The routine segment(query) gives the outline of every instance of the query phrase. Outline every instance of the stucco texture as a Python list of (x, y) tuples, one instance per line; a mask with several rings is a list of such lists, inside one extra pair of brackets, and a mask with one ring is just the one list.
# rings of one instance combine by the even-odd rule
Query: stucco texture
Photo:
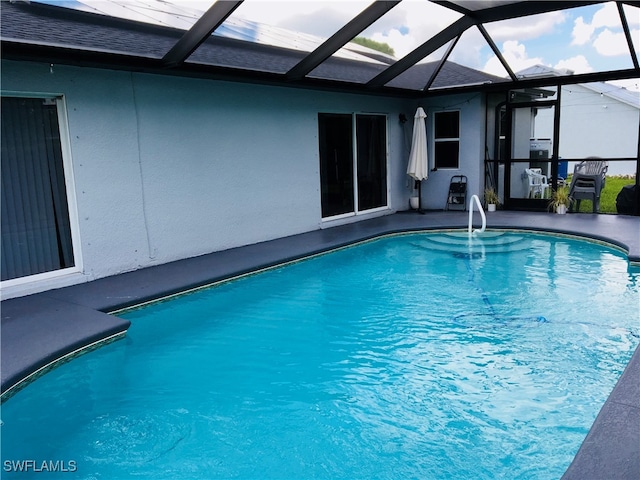
[[(418, 104), (402, 99), (307, 90), (189, 78), (24, 62), (2, 61), (2, 94), (61, 97), (68, 120), (68, 138), (76, 201), (71, 208), (76, 210), (82, 260), (82, 274), (68, 283), (78, 283), (162, 263), (314, 230), (327, 225), (321, 219), (317, 113), (374, 113), (388, 116), (388, 177), (389, 207), (386, 213), (407, 209), (412, 186), (405, 171), (412, 125), (399, 122), (400, 112), (410, 117)], [(424, 193), (424, 207), (442, 209), (450, 172), (436, 172)], [(466, 133), (478, 119), (463, 112), (461, 130)], [(481, 131), (465, 147), (480, 150)], [(462, 161), (477, 163), (477, 152), (471, 155), (461, 152)], [(443, 185), (434, 189), (440, 175)]]

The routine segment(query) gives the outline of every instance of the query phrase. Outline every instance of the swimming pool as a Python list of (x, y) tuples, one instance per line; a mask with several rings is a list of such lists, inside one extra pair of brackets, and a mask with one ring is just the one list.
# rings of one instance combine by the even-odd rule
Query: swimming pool
[(611, 248), (573, 239), (516, 233), (488, 235), (468, 246), (466, 236), (442, 233), (406, 235), (381, 239), (126, 313), (133, 323), (126, 339), (81, 357), (39, 379), (3, 405), (2, 459), (73, 460), (78, 470), (68, 474), (77, 478), (137, 476), (156, 478), (397, 478), (403, 476), (427, 478), (559, 477), (566, 468), (638, 341), (637, 323), (638, 275), (628, 270), (624, 255)]

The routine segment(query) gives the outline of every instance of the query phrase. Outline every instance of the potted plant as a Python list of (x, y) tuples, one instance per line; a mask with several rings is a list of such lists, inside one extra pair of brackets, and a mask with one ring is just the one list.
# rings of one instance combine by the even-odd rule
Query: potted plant
[(551, 199), (549, 203), (549, 207), (554, 209), (558, 214), (566, 214), (567, 210), (571, 203), (572, 199), (569, 195), (569, 189), (566, 187), (560, 187), (552, 193)]
[(485, 201), (487, 205), (488, 211), (491, 212), (495, 211), (497, 206), (500, 204), (499, 197), (495, 190), (492, 188), (486, 188), (484, 194)]

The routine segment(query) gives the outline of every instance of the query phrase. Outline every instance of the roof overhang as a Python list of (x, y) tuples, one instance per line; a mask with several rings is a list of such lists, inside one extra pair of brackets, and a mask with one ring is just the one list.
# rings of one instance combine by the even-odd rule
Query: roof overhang
[[(381, 1), (375, 2), (312, 52), (308, 53), (211, 36), (211, 33), (243, 2), (239, 1), (217, 2), (186, 32), (166, 27), (152, 26), (126, 20), (116, 19), (39, 4), (3, 4), (2, 13), (10, 16), (12, 9), (18, 9), (34, 17), (53, 18), (63, 23), (71, 17), (77, 22), (91, 22), (115, 29), (132, 29), (141, 35), (149, 34), (160, 35), (173, 46), (163, 56), (108, 50), (100, 48), (59, 43), (37, 37), (31, 38), (12, 36), (7, 19), (3, 18), (1, 50), (3, 59), (38, 62), (192, 77), (313, 89), (413, 98), (470, 92), (502, 92), (515, 89), (535, 88), (570, 84), (639, 78), (640, 71), (621, 4), (626, 3), (636, 5), (640, 2), (617, 2), (633, 61), (633, 68), (574, 75), (527, 78), (516, 78), (481, 25), (486, 22), (521, 17), (603, 2), (599, 0), (585, 1), (568, 0), (548, 1), (480, 2), (460, 1), (434, 1), (463, 14), (461, 18), (391, 65), (377, 64), (378, 73), (366, 82), (321, 78), (309, 74), (318, 65), (335, 65), (340, 68), (355, 68), (357, 62), (331, 58), (332, 54), (396, 5), (399, 1)], [(473, 26), (478, 26), (509, 74), (507, 78), (487, 78), (476, 83), (445, 86), (434, 85), (433, 80), (446, 61), (447, 55), (440, 61), (428, 82), (418, 89), (402, 88), (390, 85), (394, 79), (436, 50), (451, 41)], [(233, 48), (286, 57), (292, 62), (288, 70), (276, 73), (255, 68), (243, 68), (220, 65), (194, 60), (191, 54), (202, 45), (211, 50)], [(493, 5), (486, 8), (475, 8), (484, 4)]]

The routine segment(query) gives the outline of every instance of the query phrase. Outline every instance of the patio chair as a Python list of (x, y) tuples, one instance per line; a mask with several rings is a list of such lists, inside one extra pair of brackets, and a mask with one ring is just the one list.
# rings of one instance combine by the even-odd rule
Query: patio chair
[(542, 169), (538, 168), (530, 168), (524, 170), (527, 177), (528, 183), (528, 191), (527, 198), (547, 198), (547, 192), (550, 187), (546, 176), (542, 174)]
[(585, 160), (575, 166), (573, 176), (570, 187), (569, 195), (575, 201), (576, 211), (579, 211), (580, 203), (581, 199), (587, 199), (592, 201), (593, 209), (593, 213), (598, 212), (600, 207), (600, 197), (606, 181), (606, 173), (608, 169), (608, 162), (600, 160)]

